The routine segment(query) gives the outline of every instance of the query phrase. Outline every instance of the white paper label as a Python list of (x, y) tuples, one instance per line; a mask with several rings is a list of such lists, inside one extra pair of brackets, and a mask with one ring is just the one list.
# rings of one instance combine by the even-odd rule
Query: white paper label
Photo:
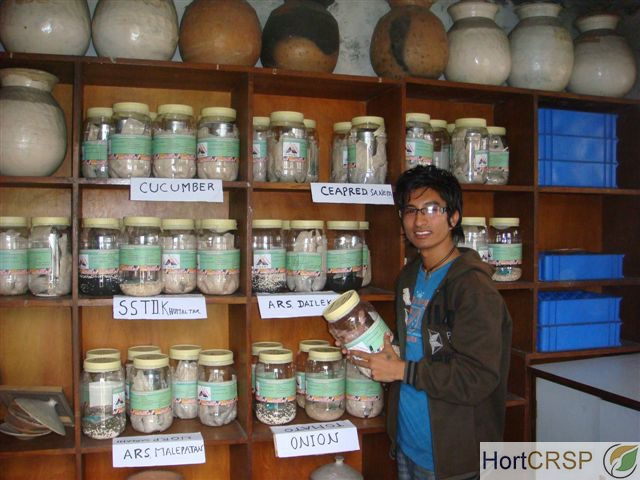
[(204, 442), (200, 432), (192, 433), (122, 437), (114, 438), (112, 445), (112, 463), (114, 468), (125, 467), (140, 467), (197, 464), (202, 464), (206, 462)]
[(222, 181), (218, 179), (178, 179), (156, 178), (139, 178), (135, 177), (131, 178), (130, 191), (130, 199), (134, 201), (208, 202), (224, 203), (223, 194)]
[(366, 204), (389, 205), (394, 205), (392, 186), (388, 184), (356, 184), (334, 183), (311, 183), (312, 199), (314, 203)]
[(168, 320), (201, 319), (207, 318), (206, 302), (203, 295), (195, 294), (193, 295), (174, 295), (146, 297), (118, 296), (113, 296), (113, 319), (140, 320)]
[(339, 295), (334, 292), (311, 292), (307, 293), (269, 294), (257, 294), (257, 297), (261, 318), (265, 319), (270, 318), (290, 318), (320, 316), (329, 303)]
[(339, 420), (341, 421), (291, 425), (287, 426), (271, 427), (273, 435), (276, 456), (280, 458), (313, 455), (318, 455), (359, 450), (357, 429), (349, 420)]

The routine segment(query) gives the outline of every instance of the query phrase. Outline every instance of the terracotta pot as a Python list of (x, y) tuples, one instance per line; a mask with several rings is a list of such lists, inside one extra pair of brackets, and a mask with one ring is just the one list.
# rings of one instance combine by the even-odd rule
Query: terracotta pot
[(179, 45), (180, 51), (183, 61), (235, 65), (254, 66), (259, 58), (261, 47), (261, 32), (259, 19), (253, 7), (245, 0), (196, 0), (187, 6), (181, 21)]
[(446, 32), (442, 23), (430, 10), (432, 0), (387, 0), (392, 9), (377, 22), (372, 38), (370, 52), (372, 67), (379, 76), (390, 77), (417, 76), (431, 78), (438, 78), (443, 72), (447, 64), (448, 56), (448, 46)]
[(338, 60), (340, 43), (339, 28), (336, 20), (326, 9), (334, 0), (285, 0), (285, 3), (271, 12), (263, 30), (261, 60), (264, 67), (323, 72), (333, 72)]

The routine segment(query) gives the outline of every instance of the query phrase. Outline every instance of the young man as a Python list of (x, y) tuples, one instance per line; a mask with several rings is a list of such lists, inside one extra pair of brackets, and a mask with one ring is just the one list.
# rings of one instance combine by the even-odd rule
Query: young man
[(403, 268), (398, 278), (396, 289), (397, 341), (400, 348), (400, 358), (394, 351), (387, 337), (383, 351), (376, 354), (357, 353), (361, 360), (353, 359), (354, 363), (371, 368), (374, 380), (392, 382), (389, 395), (388, 430), (397, 458), (399, 479), (462, 480), (477, 478), (479, 473), (479, 449), (481, 441), (502, 441), (505, 411), (505, 400), (510, 354), (512, 323), (507, 309), (491, 278), (492, 268), (481, 260), (475, 251), (456, 247), (457, 240), (461, 238), (462, 196), (460, 185), (451, 173), (429, 166), (419, 166), (403, 173), (396, 184), (396, 200), (405, 236), (421, 254)]

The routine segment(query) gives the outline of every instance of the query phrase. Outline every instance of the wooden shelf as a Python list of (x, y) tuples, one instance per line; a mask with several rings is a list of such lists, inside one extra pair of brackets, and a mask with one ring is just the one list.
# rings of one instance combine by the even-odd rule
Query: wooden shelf
[(0, 307), (12, 308), (13, 307), (69, 307), (73, 306), (72, 295), (68, 295), (60, 297), (39, 297), (28, 294), (23, 295), (11, 296), (0, 296)]
[(541, 290), (554, 289), (569, 289), (586, 288), (618, 286), (640, 286), (640, 277), (627, 277), (629, 278), (615, 279), (589, 280), (577, 281), (538, 281), (537, 285)]
[[(247, 303), (247, 298), (242, 292), (229, 295), (222, 295), (218, 296), (212, 295), (204, 295), (206, 304), (237, 305), (242, 305)], [(113, 303), (113, 297), (91, 297), (83, 295), (80, 295), (78, 299), (78, 305), (82, 307), (102, 307), (107, 306), (111, 307)], [(198, 294), (198, 291), (193, 291), (192, 294)]]
[(68, 188), (74, 183), (74, 179), (67, 177), (22, 177), (0, 176), (0, 186), (7, 187), (35, 187), (58, 188)]
[(65, 428), (66, 436), (61, 436), (53, 432), (47, 435), (27, 440), (22, 440), (0, 433), (0, 458), (12, 458), (18, 456), (47, 455), (72, 455), (75, 453), (74, 440), (74, 428)]
[(538, 191), (542, 194), (567, 194), (590, 195), (622, 196), (640, 196), (640, 189), (596, 188), (561, 187), (538, 187)]
[(530, 364), (538, 363), (544, 363), (563, 360), (570, 360), (582, 358), (599, 357), (599, 356), (640, 352), (640, 343), (623, 340), (622, 345), (618, 347), (613, 347), (593, 349), (583, 350), (577, 350), (554, 352), (535, 352), (526, 354)]

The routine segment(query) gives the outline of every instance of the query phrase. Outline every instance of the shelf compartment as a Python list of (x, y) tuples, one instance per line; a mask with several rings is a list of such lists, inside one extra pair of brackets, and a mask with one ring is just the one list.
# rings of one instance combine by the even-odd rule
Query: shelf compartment
[[(233, 305), (243, 305), (247, 303), (247, 298), (242, 292), (229, 295), (204, 295), (206, 304)], [(82, 295), (80, 295), (78, 299), (78, 305), (82, 307), (111, 307), (113, 302), (113, 297), (93, 297)], [(198, 294), (198, 291), (195, 291), (191, 294)]]
[(70, 188), (74, 181), (74, 179), (70, 177), (55, 177), (51, 176), (47, 177), (30, 177), (0, 176), (0, 186), (5, 187), (35, 187), (58, 188)]
[[(5, 216), (22, 216), (30, 218), (40, 216), (58, 216), (71, 217), (72, 205), (72, 190), (71, 186), (63, 185), (38, 184), (36, 188), (30, 188), (26, 186), (5, 186), (0, 189), (0, 215)], [(59, 188), (62, 186), (66, 188)]]
[(65, 428), (65, 436), (63, 436), (53, 433), (25, 441), (14, 438), (4, 434), (0, 434), (0, 457), (4, 463), (8, 458), (38, 455), (54, 456), (52, 455), (72, 455), (75, 453), (74, 440), (74, 428)]
[(540, 363), (545, 363), (554, 361), (569, 360), (582, 358), (601, 357), (599, 356), (629, 353), (635, 353), (640, 352), (640, 343), (623, 340), (621, 346), (617, 347), (602, 348), (582, 350), (576, 350), (556, 352), (533, 352), (526, 355), (531, 364)]
[(0, 296), (0, 308), (41, 307), (71, 307), (73, 303), (71, 295), (68, 295), (60, 297), (38, 297), (28, 293), (24, 295), (10, 296)]

